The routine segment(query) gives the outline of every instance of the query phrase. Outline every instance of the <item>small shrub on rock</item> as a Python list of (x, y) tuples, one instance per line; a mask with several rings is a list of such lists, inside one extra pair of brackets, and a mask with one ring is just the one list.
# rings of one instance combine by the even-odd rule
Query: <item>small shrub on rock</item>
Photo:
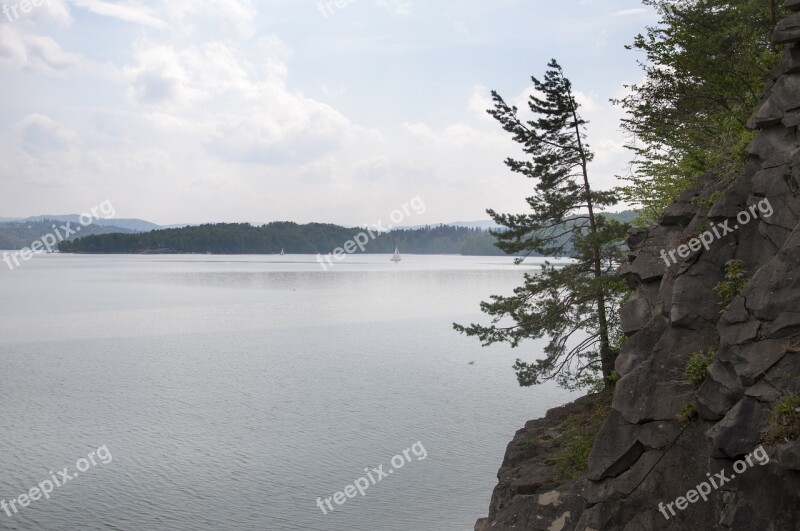
[(793, 394), (786, 396), (772, 407), (770, 418), (770, 423), (767, 435), (767, 439), (769, 443), (780, 443), (800, 438), (800, 396)]
[(717, 351), (712, 347), (705, 352), (699, 352), (692, 355), (687, 362), (685, 370), (685, 375), (688, 381), (695, 385), (699, 385), (703, 383), (707, 375), (707, 370), (709, 366), (713, 361)]
[(743, 261), (734, 259), (725, 263), (725, 280), (716, 285), (713, 290), (721, 299), (723, 310), (728, 307), (733, 300), (742, 290), (747, 284), (746, 274)]
[(679, 422), (686, 423), (690, 422), (698, 417), (696, 406), (692, 402), (684, 405), (681, 411), (676, 418)]

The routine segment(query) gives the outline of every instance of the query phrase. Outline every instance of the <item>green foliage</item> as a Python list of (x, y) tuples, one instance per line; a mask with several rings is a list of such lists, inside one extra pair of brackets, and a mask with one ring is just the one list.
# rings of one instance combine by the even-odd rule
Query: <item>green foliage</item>
[(682, 408), (680, 412), (676, 417), (676, 420), (683, 423), (687, 423), (699, 417), (697, 411), (695, 404), (691, 403), (686, 403)]
[(707, 369), (713, 361), (716, 355), (716, 349), (712, 347), (705, 352), (697, 352), (692, 355), (687, 362), (685, 369), (685, 375), (688, 381), (695, 385), (699, 385), (703, 383), (707, 375)]
[(800, 396), (793, 394), (786, 394), (782, 400), (774, 405), (771, 410), (769, 427), (767, 433), (767, 441), (771, 444), (784, 442), (800, 438)]
[(705, 199), (696, 198), (694, 203), (700, 206), (707, 207), (712, 207), (722, 196), (724, 192), (720, 190), (718, 190)]
[(624, 257), (622, 246), (629, 225), (598, 213), (602, 209), (618, 202), (617, 191), (596, 191), (590, 187), (588, 164), (593, 157), (585, 138), (585, 121), (581, 118), (571, 85), (555, 59), (549, 64), (543, 80), (532, 77), (535, 91), (527, 103), (533, 119), (523, 121), (517, 108), (508, 105), (498, 93), (492, 92), (495, 109), (488, 111), (523, 149), (525, 159), (506, 159), (506, 165), (514, 172), (534, 181), (534, 192), (526, 199), (531, 210), (526, 214), (503, 214), (488, 210), (494, 221), (505, 230), (492, 232), (498, 237), (498, 247), (511, 254), (572, 257), (575, 261), (561, 268), (546, 262), (539, 274), (527, 274), (512, 296), (492, 296), (490, 301), (481, 303), (481, 310), (492, 317), (491, 326), (453, 324), (457, 331), (479, 338), (484, 345), (501, 342), (517, 347), (522, 340), (548, 338), (543, 357), (533, 362), (518, 360), (514, 366), (520, 385), (527, 386), (553, 380), (563, 387), (572, 389), (607, 385), (616, 353), (611, 342), (619, 331), (618, 306), (627, 289), (616, 272)]
[(551, 462), (559, 467), (559, 479), (566, 480), (580, 477), (588, 472), (588, 458), (594, 443), (597, 434), (610, 413), (613, 394), (608, 391), (596, 394), (594, 406), (588, 411), (571, 416), (564, 420), (556, 430), (558, 434), (553, 441), (560, 447)]
[(628, 112), (622, 126), (629, 134), (628, 147), (634, 154), (627, 186), (623, 189), (623, 199), (633, 204), (642, 204), (644, 220), (654, 221), (670, 201), (706, 173), (734, 178), (745, 161), (745, 149), (754, 134), (744, 126), (760, 98), (763, 86), (781, 55), (771, 44), (771, 35), (782, 9), (778, 0), (644, 0), (644, 4), (654, 7), (661, 17), (659, 24), (638, 35), (628, 48), (645, 54), (641, 65), (646, 77), (642, 83), (629, 86), (630, 95), (614, 102)]
[(734, 259), (725, 263), (725, 280), (717, 284), (712, 290), (720, 297), (723, 308), (727, 308), (733, 300), (747, 284), (746, 274), (743, 261)]

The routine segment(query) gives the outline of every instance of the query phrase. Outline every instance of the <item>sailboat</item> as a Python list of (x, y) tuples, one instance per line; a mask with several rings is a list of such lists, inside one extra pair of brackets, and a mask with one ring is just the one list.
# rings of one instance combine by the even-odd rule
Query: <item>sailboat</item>
[(284, 250), (282, 247), (280, 254), (282, 256), (286, 255), (285, 254)]
[(391, 261), (397, 263), (401, 261), (401, 257), (400, 256), (398, 247), (396, 247), (393, 257), (392, 256)]

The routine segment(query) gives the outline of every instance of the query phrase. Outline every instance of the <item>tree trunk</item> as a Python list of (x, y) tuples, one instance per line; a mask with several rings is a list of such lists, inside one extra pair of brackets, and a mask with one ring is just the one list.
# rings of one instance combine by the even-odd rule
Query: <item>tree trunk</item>
[[(605, 388), (609, 388), (614, 363), (611, 352), (608, 329), (608, 324), (605, 303), (605, 295), (601, 282), (595, 297), (595, 301), (597, 305), (600, 346), (601, 369)], [(580, 155), (586, 200), (590, 223), (590, 231), (594, 237), (597, 233), (597, 225), (594, 212), (588, 173), (588, 163), (584, 147), (582, 142), (580, 129), (578, 122), (577, 112), (572, 94), (570, 89), (568, 96), (575, 127), (578, 148)], [(599, 281), (602, 276), (602, 261), (600, 250), (595, 239), (593, 245), (593, 272), (595, 279)]]
[(777, 23), (777, 11), (776, 0), (768, 0), (770, 9), (770, 16), (771, 28), (775, 27)]

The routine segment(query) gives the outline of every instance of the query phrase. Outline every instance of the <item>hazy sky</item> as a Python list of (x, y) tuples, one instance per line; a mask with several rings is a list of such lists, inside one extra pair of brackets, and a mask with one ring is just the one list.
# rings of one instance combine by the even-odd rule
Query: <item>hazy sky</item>
[(140, 217), (162, 224), (211, 221), (317, 221), (351, 224), (373, 223), (418, 195), (426, 203), (426, 212), (403, 221), (407, 225), (487, 218), (485, 208), (521, 212), (532, 184), (503, 166), (505, 156), (518, 154), (514, 145), (488, 114), (490, 88), (510, 99), (524, 98), (532, 75), (541, 75), (551, 57), (557, 58), (579, 92), (596, 157), (591, 173), (606, 187), (626, 170), (628, 157), (619, 128), (620, 113), (607, 102), (622, 93), (622, 85), (640, 80), (636, 54), (622, 48), (657, 17), (635, 0), (344, 0), (318, 2), (314, 0), (36, 0), (38, 7), (19, 0), (0, 0), (7, 6), (0, 22), (0, 217), (83, 212), (108, 198), (120, 217)]

